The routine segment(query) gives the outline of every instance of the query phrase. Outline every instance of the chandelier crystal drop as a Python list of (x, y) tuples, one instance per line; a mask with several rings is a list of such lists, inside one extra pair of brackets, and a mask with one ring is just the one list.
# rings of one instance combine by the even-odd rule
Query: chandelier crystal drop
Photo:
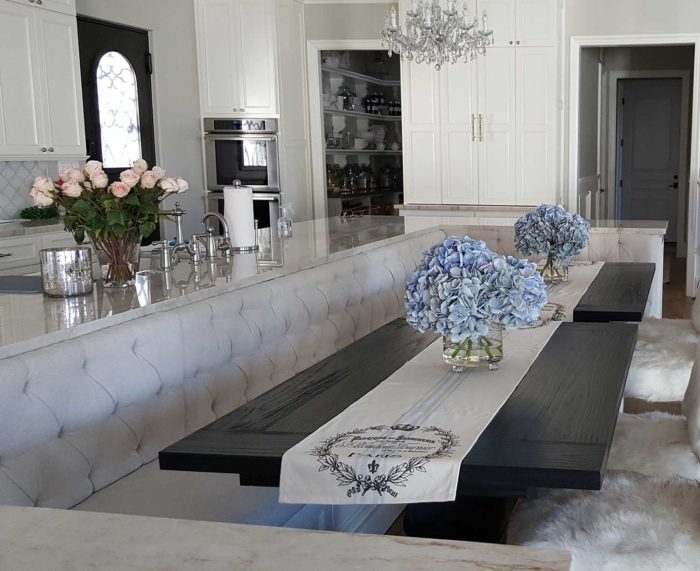
[(395, 6), (387, 13), (384, 30), (380, 34), (389, 54), (394, 53), (409, 61), (432, 64), (438, 70), (447, 63), (455, 63), (460, 60), (467, 61), (473, 60), (479, 55), (485, 55), (487, 46), (493, 45), (493, 31), (487, 29), (487, 14), (483, 13), (481, 28), (477, 16), (470, 20), (466, 3), (462, 7), (461, 11), (457, 10), (457, 0), (447, 0), (446, 7), (442, 6), (441, 0), (413, 0), (412, 8), (406, 12), (405, 33), (398, 21), (398, 14)]

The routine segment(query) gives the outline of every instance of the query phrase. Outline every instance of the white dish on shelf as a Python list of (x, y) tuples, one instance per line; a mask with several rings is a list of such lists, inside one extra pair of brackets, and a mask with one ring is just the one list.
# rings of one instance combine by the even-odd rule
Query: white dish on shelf
[(359, 138), (355, 138), (354, 143), (354, 149), (357, 150), (362, 150), (366, 149), (369, 143), (370, 142), (366, 139)]

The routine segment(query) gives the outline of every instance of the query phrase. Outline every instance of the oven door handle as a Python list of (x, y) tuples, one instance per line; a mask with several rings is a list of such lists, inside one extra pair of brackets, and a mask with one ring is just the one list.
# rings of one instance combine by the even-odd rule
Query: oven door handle
[(267, 201), (272, 202), (279, 201), (279, 194), (273, 193), (259, 193), (253, 192), (253, 201)]
[(221, 134), (204, 133), (204, 140), (221, 141), (277, 141), (277, 136), (273, 134), (249, 134), (243, 135)]

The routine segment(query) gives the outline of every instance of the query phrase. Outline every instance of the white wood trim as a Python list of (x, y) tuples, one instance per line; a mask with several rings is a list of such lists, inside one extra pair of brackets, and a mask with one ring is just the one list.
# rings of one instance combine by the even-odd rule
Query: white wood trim
[(380, 50), (384, 48), (380, 39), (374, 40), (306, 40), (308, 87), (310, 140), (311, 146), (311, 174), (314, 218), (327, 218), (327, 195), (325, 185), (324, 119), (322, 108), (322, 93), (320, 63), (321, 51), (330, 50)]
[(617, 218), (617, 171), (616, 167), (618, 146), (617, 138), (618, 86), (618, 79), (645, 79), (678, 78), (682, 79), (682, 87), (679, 180), (679, 189), (677, 223), (677, 254), (681, 257), (685, 257), (687, 248), (685, 233), (687, 222), (686, 208), (688, 189), (688, 132), (687, 128), (689, 116), (690, 94), (690, 72), (686, 70), (624, 70), (608, 72), (609, 87), (608, 98), (607, 168), (608, 174), (606, 185), (609, 218)]
[(700, 190), (700, 182), (698, 170), (698, 147), (700, 132), (698, 124), (700, 113), (698, 107), (700, 103), (700, 35), (679, 34), (674, 35), (584, 36), (571, 36), (569, 44), (569, 96), (568, 125), (569, 135), (568, 139), (569, 153), (567, 194), (569, 206), (575, 206), (578, 172), (578, 134), (580, 66), (581, 48), (587, 47), (645, 46), (654, 45), (694, 45), (695, 51), (692, 96), (692, 105), (690, 155), (690, 178), (689, 183), (687, 243), (691, 245), (691, 255), (687, 257), (686, 278), (686, 295), (694, 298), (696, 290), (696, 266), (700, 269), (700, 248), (698, 248), (697, 221), (697, 208)]

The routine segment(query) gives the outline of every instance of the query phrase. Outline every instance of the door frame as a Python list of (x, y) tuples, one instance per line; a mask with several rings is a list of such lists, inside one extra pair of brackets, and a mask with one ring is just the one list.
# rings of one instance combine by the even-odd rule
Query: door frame
[(381, 40), (306, 40), (307, 58), (311, 155), (313, 208), (314, 218), (324, 220), (327, 216), (327, 197), (325, 185), (324, 118), (322, 108), (322, 78), (320, 69), (321, 61), (321, 52), (328, 50), (385, 50)]
[(696, 297), (696, 271), (700, 269), (700, 248), (698, 242), (698, 221), (697, 210), (700, 199), (699, 145), (700, 129), (698, 122), (700, 118), (700, 34), (673, 34), (666, 35), (571, 36), (569, 46), (569, 103), (568, 126), (568, 173), (564, 179), (569, 209), (577, 209), (578, 146), (579, 128), (578, 121), (580, 104), (579, 99), (581, 49), (588, 47), (600, 48), (625, 46), (629, 47), (640, 46), (688, 45), (694, 46), (693, 84), (690, 99), (692, 104), (690, 154), (689, 179), (685, 189), (688, 193), (687, 226), (687, 244), (691, 244), (691, 255), (687, 257), (686, 280), (686, 297)]
[[(619, 120), (619, 109), (618, 105), (619, 95), (619, 79), (681, 79), (682, 83), (681, 102), (681, 125), (688, 125), (690, 106), (690, 72), (686, 70), (641, 70), (637, 71), (626, 70), (608, 72), (608, 128), (606, 167), (608, 171), (607, 188), (608, 213), (617, 214), (618, 188), (617, 182), (619, 142), (617, 135)], [(678, 232), (677, 247), (677, 256), (686, 257), (687, 245), (685, 235), (687, 220), (686, 210), (688, 185), (688, 130), (681, 128), (680, 139), (679, 182), (679, 197), (677, 223)]]

